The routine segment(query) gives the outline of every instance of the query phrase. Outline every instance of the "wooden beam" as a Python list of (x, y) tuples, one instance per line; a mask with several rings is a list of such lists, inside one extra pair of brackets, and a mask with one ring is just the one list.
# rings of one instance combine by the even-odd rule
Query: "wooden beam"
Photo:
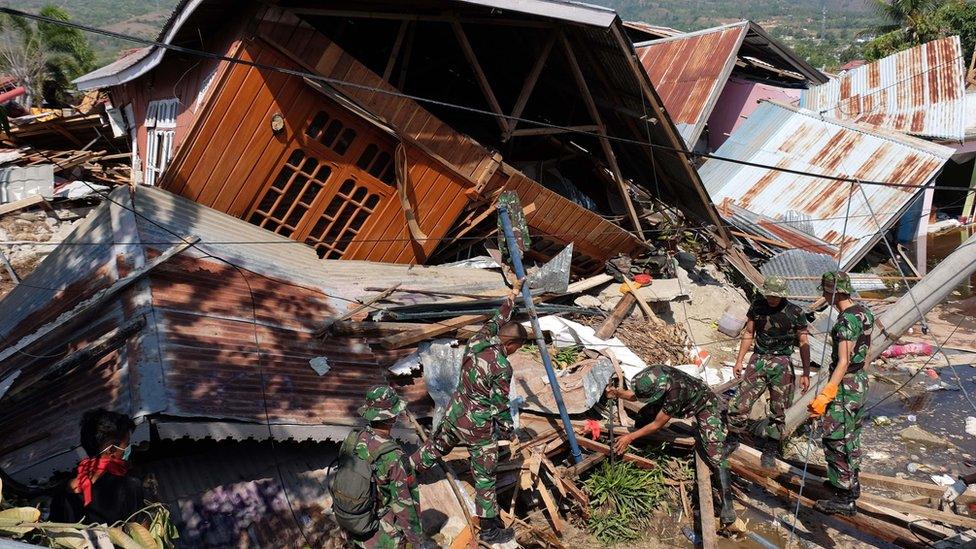
[(327, 336), (335, 323), (348, 320), (360, 313), (368, 309), (375, 303), (387, 297), (399, 288), (400, 283), (386, 289), (364, 301), (346, 312), (336, 317), (325, 320), (315, 332), (315, 336), (321, 338)]
[(524, 83), (522, 89), (513, 109), (509, 121), (509, 129), (503, 137), (502, 141), (504, 142), (511, 138), (515, 130), (518, 120), (521, 116), (535, 86), (547, 61), (557, 37), (556, 32), (552, 32), (544, 45), (542, 50), (537, 58)]
[[(918, 494), (940, 500), (947, 488), (932, 483), (881, 475), (862, 471), (858, 474), (860, 482), (863, 486), (895, 491), (904, 494)], [(822, 477), (826, 477), (827, 471), (825, 466), (810, 462), (807, 466), (808, 473)], [(803, 465), (796, 463), (790, 463), (795, 467)], [(964, 500), (960, 502), (967, 504), (971, 502)]]
[(473, 70), (477, 81), (492, 111), (497, 115), (495, 118), (500, 128), (503, 136), (509, 131), (509, 125), (498, 101), (482, 68), (463, 28), (459, 20), (453, 19), (451, 24), (462, 50)]
[(717, 529), (714, 512), (714, 503), (712, 497), (711, 473), (707, 464), (696, 450), (695, 455), (696, 475), (699, 503), (702, 544), (703, 549), (717, 549), (717, 539), (716, 535)]
[(332, 328), (333, 335), (363, 337), (382, 337), (397, 334), (408, 331), (414, 331), (424, 327), (424, 325), (415, 323), (356, 321), (337, 321)]
[(396, 38), (392, 47), (391, 54), (384, 71), (382, 77), (383, 80), (389, 83), (392, 72), (399, 56), (399, 53), (411, 22), (405, 19), (401, 24)]
[(627, 292), (620, 300), (614, 308), (610, 316), (608, 316), (595, 333), (596, 338), (605, 340), (610, 338), (619, 326), (631, 313), (636, 303), (636, 295), (632, 292)]
[(6, 405), (22, 400), (25, 392), (33, 392), (31, 388), (41, 381), (48, 381), (66, 374), (82, 364), (96, 361), (125, 344), (131, 337), (143, 329), (147, 323), (144, 315), (124, 325), (109, 331), (81, 350), (72, 353), (50, 366), (45, 368), (42, 375), (27, 383), (21, 385), (4, 395)]
[(39, 204), (45, 201), (43, 197), (39, 195), (33, 195), (23, 199), (0, 205), (0, 215), (2, 215)]
[[(915, 535), (903, 528), (892, 525), (878, 519), (860, 513), (852, 517), (848, 517), (841, 515), (833, 515), (834, 519), (845, 523), (857, 530), (864, 532), (887, 542), (909, 547), (919, 548), (924, 547)], [(734, 458), (731, 462), (736, 473), (778, 497), (794, 502), (798, 501), (805, 507), (813, 509), (814, 501), (806, 496), (800, 496), (795, 492), (779, 483), (772, 478), (763, 475), (745, 466)]]
[(537, 28), (553, 28), (555, 24), (544, 21), (536, 21), (528, 19), (517, 19), (482, 17), (457, 17), (456, 15), (439, 13), (427, 14), (418, 14), (407, 11), (399, 12), (388, 12), (361, 10), (347, 10), (323, 8), (293, 7), (287, 9), (292, 14), (301, 15), (356, 19), (367, 19), (442, 23), (458, 20), (464, 23), (490, 25)]
[[(648, 75), (634, 53), (632, 44), (623, 34), (621, 24), (615, 22), (611, 30), (626, 58), (639, 85), (659, 124), (666, 124), (670, 127), (665, 132), (670, 142), (668, 147), (679, 150), (686, 150), (686, 145), (680, 137), (670, 118), (664, 111), (661, 100), (653, 89)], [(712, 205), (711, 199), (704, 187), (697, 172), (685, 155), (674, 153), (677, 158), (685, 157), (681, 163), (683, 168), (690, 179), (695, 185), (695, 190), (707, 210), (716, 229), (720, 243), (725, 248), (731, 247), (731, 240), (716, 209)]]
[(641, 242), (646, 242), (639, 217), (629, 195), (629, 191), (618, 166), (616, 158), (606, 134), (606, 129), (571, 45), (564, 32), (559, 32), (559, 39), (562, 44), (565, 56), (591, 116), (598, 127), (599, 139), (602, 148), (618, 186), (621, 196), (624, 201), (636, 235)]
[[(558, 134), (584, 132), (591, 133), (599, 130), (601, 128), (596, 125), (577, 125), (579, 126), (557, 127), (547, 127), (527, 128), (509, 131), (509, 137), (520, 137)], [(514, 124), (514, 119), (511, 124)]]
[(81, 302), (71, 310), (61, 315), (54, 321), (43, 326), (32, 334), (22, 338), (19, 342), (0, 353), (0, 363), (34, 343), (42, 339), (85, 313), (96, 309), (104, 304), (110, 299), (139, 279), (178, 254), (197, 243), (201, 239), (195, 236), (188, 238), (184, 242), (171, 247), (142, 267), (133, 271), (110, 286), (98, 292), (90, 298)]
[[(606, 456), (611, 456), (611, 448), (607, 445), (582, 437), (577, 437), (577, 441), (579, 446), (590, 451), (597, 452)], [(657, 469), (657, 465), (654, 461), (638, 456), (631, 452), (617, 456), (618, 458), (635, 464), (637, 467), (645, 469)]]
[(405, 89), (408, 68), (411, 60), (412, 50), (416, 34), (416, 25), (411, 25), (406, 40), (406, 44), (399, 74), (397, 81), (396, 87), (401, 90)]
[(404, 347), (408, 345), (432, 338), (445, 333), (456, 330), (472, 323), (483, 322), (489, 318), (489, 315), (464, 315), (444, 320), (417, 330), (389, 336), (383, 338), (378, 341), (383, 348), (390, 349), (396, 349)]

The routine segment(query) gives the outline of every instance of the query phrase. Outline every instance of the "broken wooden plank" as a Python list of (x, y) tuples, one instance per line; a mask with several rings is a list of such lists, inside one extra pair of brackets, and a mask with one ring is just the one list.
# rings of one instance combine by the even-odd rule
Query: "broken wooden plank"
[(350, 321), (337, 321), (332, 328), (333, 335), (364, 337), (381, 337), (414, 331), (426, 326), (420, 323), (394, 322)]
[(500, 514), (504, 523), (508, 526), (516, 523), (530, 531), (535, 536), (537, 540), (542, 540), (547, 544), (554, 549), (563, 549), (563, 544), (552, 533), (536, 527), (512, 514), (501, 510)]
[(434, 323), (420, 329), (410, 332), (406, 332), (385, 337), (379, 340), (379, 344), (386, 349), (396, 349), (434, 337), (457, 329), (476, 322), (483, 322), (489, 318), (489, 315), (463, 315)]
[(0, 205), (0, 216), (26, 208), (45, 202), (45, 199), (39, 195), (34, 195), (23, 199)]
[[(606, 456), (611, 455), (611, 448), (605, 444), (582, 437), (578, 437), (577, 440), (579, 446), (591, 451), (598, 452)], [(637, 466), (644, 469), (657, 469), (657, 464), (653, 461), (629, 452), (622, 455), (617, 455), (616, 457), (625, 461), (632, 462)]]
[(69, 372), (84, 363), (96, 361), (125, 344), (129, 339), (143, 329), (146, 324), (146, 317), (142, 315), (124, 325), (109, 331), (84, 348), (73, 352), (45, 369), (44, 374), (18, 386), (10, 390), (4, 397), (4, 404), (8, 406), (23, 399), (25, 392), (32, 392), (32, 388), (40, 381), (50, 381)]
[(333, 318), (325, 320), (320, 327), (316, 330), (315, 335), (320, 338), (328, 335), (334, 323), (348, 320), (371, 307), (375, 303), (387, 297), (397, 290), (400, 284), (397, 284), (384, 290), (380, 293), (371, 297), (357, 306), (343, 314)]
[(588, 471), (607, 458), (606, 454), (597, 452), (586, 457), (579, 463), (564, 469), (565, 475), (566, 478), (577, 479), (584, 473)]
[(631, 313), (637, 301), (635, 292), (627, 292), (620, 300), (614, 308), (612, 312), (595, 332), (597, 338), (605, 340), (610, 338), (619, 326)]
[[(833, 514), (833, 518), (880, 539), (884, 541), (908, 547), (918, 548), (925, 547), (915, 535), (908, 530), (862, 514), (851, 517)], [(801, 505), (813, 509), (814, 501), (806, 496), (800, 496), (792, 490), (782, 485), (775, 480), (753, 470), (737, 459), (732, 459), (731, 463), (735, 473), (765, 489), (774, 495), (792, 502), (799, 501)]]
[(601, 273), (579, 281), (569, 284), (566, 291), (566, 295), (581, 293), (590, 290), (613, 280), (613, 278), (610, 274)]
[(540, 476), (537, 481), (536, 487), (541, 496), (547, 510), (553, 528), (558, 536), (562, 536), (565, 527), (559, 514), (558, 506), (552, 494)]
[[(940, 500), (947, 488), (931, 483), (908, 479), (904, 479), (861, 471), (858, 476), (862, 486), (892, 490), (903, 494), (912, 493)], [(821, 477), (826, 477), (827, 473), (825, 466), (811, 463), (807, 465), (807, 472)], [(963, 493), (956, 501), (962, 504), (968, 504), (976, 501), (976, 497)], [(788, 463), (801, 469), (803, 464), (792, 461)]]
[(173, 257), (199, 242), (200, 238), (195, 236), (194, 237), (184, 238), (184, 242), (172, 246), (140, 268), (133, 271), (108, 287), (97, 292), (91, 297), (83, 301), (70, 310), (62, 314), (55, 320), (43, 326), (31, 334), (24, 337), (14, 345), (4, 350), (0, 355), (0, 363), (32, 344), (43, 338), (77, 318), (81, 315), (96, 309), (104, 304), (110, 299), (136, 281)]
[(712, 496), (712, 488), (710, 472), (708, 465), (696, 451), (695, 454), (696, 474), (699, 502), (702, 545), (703, 549), (717, 549), (717, 539), (716, 535), (717, 529), (714, 512), (714, 506)]
[(624, 283), (629, 289), (629, 294), (633, 294), (636, 299), (637, 304), (640, 308), (648, 321), (655, 324), (660, 322), (656, 315), (642, 296), (638, 292), (639, 287), (631, 280), (628, 277), (624, 276)]

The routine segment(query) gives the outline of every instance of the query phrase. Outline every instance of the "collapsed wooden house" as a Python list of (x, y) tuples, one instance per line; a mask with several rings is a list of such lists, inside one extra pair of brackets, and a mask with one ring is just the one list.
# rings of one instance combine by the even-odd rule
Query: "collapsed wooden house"
[(575, 242), (574, 270), (591, 272), (616, 253), (636, 253), (645, 247), (635, 197), (656, 197), (683, 210), (694, 222), (720, 223), (671, 123), (638, 61), (615, 12), (581, 4), (543, 0), (525, 1), (346, 2), (231, 3), (224, 0), (194, 0), (181, 3), (159, 37), (162, 43), (211, 53), (209, 58), (149, 46), (75, 81), (81, 89), (106, 88), (115, 107), (127, 115), (135, 170), (140, 179), (316, 248), (320, 257), (420, 264), (467, 254), (494, 230), (492, 198), (505, 188), (519, 193), (535, 238), (533, 251), (540, 260), (551, 256), (569, 242)]

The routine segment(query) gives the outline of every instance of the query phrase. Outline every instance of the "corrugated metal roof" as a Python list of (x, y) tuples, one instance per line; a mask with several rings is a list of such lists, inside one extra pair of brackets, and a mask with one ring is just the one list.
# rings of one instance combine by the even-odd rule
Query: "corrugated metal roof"
[(54, 166), (50, 164), (33, 166), (11, 166), (0, 168), (0, 203), (8, 203), (38, 195), (49, 197), (53, 196), (54, 186)]
[[(853, 124), (824, 119), (812, 112), (773, 102), (764, 102), (714, 155), (722, 157), (816, 174), (913, 185), (916, 188), (890, 187), (874, 185), (854, 186), (848, 183), (713, 159), (708, 160), (699, 171), (714, 203), (719, 204), (728, 199), (737, 206), (781, 222), (789, 211), (808, 217), (816, 237), (835, 246), (841, 246), (844, 235), (842, 268), (848, 268), (870, 248), (879, 236), (879, 229), (859, 188), (863, 189), (881, 227), (888, 227), (908, 205), (919, 189), (937, 175), (953, 151), (946, 147), (892, 132), (884, 133)], [(851, 200), (848, 217), (848, 196)]]
[(665, 38), (637, 48), (638, 56), (675, 125), (689, 148), (694, 147), (715, 104), (735, 64), (737, 53), (748, 30), (748, 21), (736, 24)]
[(855, 68), (828, 83), (807, 90), (802, 94), (801, 107), (833, 117), (921, 136), (962, 141), (965, 137), (966, 119), (965, 79), (966, 73), (959, 37), (953, 36), (928, 43), (896, 53), (873, 63)]
[(308, 543), (296, 527), (293, 509), (311, 543), (317, 547), (330, 547), (330, 531), (336, 527), (328, 514), (331, 504), (327, 477), (338, 448), (335, 444), (296, 444), (280, 443), (274, 447), (256, 442), (199, 445), (197, 451), (187, 452), (175, 444), (168, 452), (174, 456), (149, 463), (141, 468), (158, 480), (160, 501), (172, 510), (172, 518), (180, 533), (179, 545), (186, 548), (225, 547), (301, 547)]
[[(836, 270), (837, 266), (835, 259), (828, 255), (795, 249), (782, 252), (769, 260), (759, 269), (764, 276), (801, 277), (806, 276), (817, 277), (828, 271)], [(803, 297), (820, 295), (819, 280), (810, 279), (800, 280), (792, 278), (787, 278), (788, 296), (799, 296)], [(791, 299), (802, 301), (813, 301), (809, 300), (798, 299), (791, 297)]]
[[(146, 316), (146, 326), (124, 346), (95, 365), (84, 365), (52, 381), (40, 381), (38, 398), (15, 403), (0, 398), (0, 466), (26, 480), (48, 474), (57, 466), (35, 467), (40, 462), (69, 463), (77, 445), (77, 421), (85, 410), (104, 405), (135, 417), (163, 415), (202, 423), (235, 421), (261, 425), (268, 415), (273, 423), (296, 426), (348, 426), (360, 421), (356, 410), (368, 386), (389, 382), (386, 367), (411, 351), (372, 349), (365, 339), (348, 337), (315, 338), (313, 334), (323, 319), (345, 311), (358, 299), (376, 294), (366, 286), (388, 287), (401, 282), (405, 288), (473, 293), (502, 287), (498, 272), (459, 267), (432, 268), (319, 259), (311, 248), (157, 188), (121, 188), (97, 209), (0, 304), (0, 325), (8, 337), (0, 349), (10, 346), (118, 278), (117, 270), (134, 268), (180, 240), (171, 233), (201, 236), (200, 249), (190, 248), (161, 265), (109, 303), (31, 345), (0, 366), (0, 379), (15, 368), (23, 370), (11, 388), (11, 394), (38, 380), (51, 365), (65, 355), (64, 343), (76, 350), (118, 326)], [(402, 395), (416, 407), (428, 402), (422, 381), (399, 380)], [(395, 294), (396, 304), (410, 304), (435, 299), (421, 294)], [(332, 369), (320, 377), (308, 364), (314, 357), (326, 357)], [(210, 255), (233, 261), (241, 271)]]

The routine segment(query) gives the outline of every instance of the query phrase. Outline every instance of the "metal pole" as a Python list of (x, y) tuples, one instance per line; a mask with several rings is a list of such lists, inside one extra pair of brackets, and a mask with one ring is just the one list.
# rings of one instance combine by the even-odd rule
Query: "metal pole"
[[(948, 297), (953, 290), (968, 279), (976, 270), (976, 234), (944, 259), (895, 303), (877, 316), (872, 337), (872, 342), (864, 364), (869, 365), (888, 347), (916, 323), (923, 319), (917, 313), (925, 314)], [(786, 412), (785, 429), (787, 434), (791, 433), (809, 417), (807, 406), (818, 395), (819, 379), (812, 381), (810, 390), (793, 404)], [(821, 372), (818, 376), (827, 376), (826, 365), (821, 365)]]
[[(572, 456), (576, 464), (582, 462), (582, 457), (568, 412), (563, 401), (560, 388), (555, 374), (532, 298), (528, 283), (522, 285), (522, 294), (525, 307), (530, 316), (536, 340), (554, 397), (558, 407), (570, 445)], [(517, 277), (521, 279), (525, 277), (525, 273), (519, 248), (516, 242), (508, 209), (504, 204), (498, 204), (498, 210), (504, 233), (511, 257), (514, 271)]]

